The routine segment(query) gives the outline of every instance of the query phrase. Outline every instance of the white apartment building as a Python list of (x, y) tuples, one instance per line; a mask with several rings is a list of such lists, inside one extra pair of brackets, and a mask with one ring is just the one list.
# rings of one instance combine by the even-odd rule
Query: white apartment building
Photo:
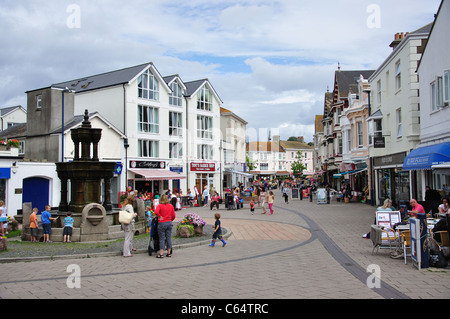
[(368, 119), (369, 139), (369, 154), (373, 161), (372, 166), (374, 177), (374, 185), (376, 205), (382, 203), (386, 197), (392, 199), (397, 207), (399, 201), (407, 201), (416, 194), (415, 186), (420, 178), (414, 171), (403, 170), (404, 159), (409, 153), (420, 141), (420, 111), (419, 80), (416, 71), (425, 44), (431, 28), (430, 24), (413, 32), (404, 34), (397, 33), (394, 40), (391, 44), (393, 51), (369, 79), (371, 90), (370, 115)]
[(245, 186), (252, 175), (246, 172), (246, 143), (245, 139), (247, 122), (233, 112), (225, 108), (221, 107), (220, 124), (222, 137), (220, 146), (221, 156), (221, 163), (223, 163), (223, 167), (221, 167), (221, 173), (223, 177), (222, 189), (238, 186), (240, 182)]
[[(28, 120), (28, 131), (32, 133), (33, 139), (27, 149), (33, 158), (29, 160), (55, 162), (61, 159), (68, 160), (72, 157), (70, 143), (61, 144), (61, 123), (68, 127), (77, 115), (84, 114), (85, 110), (99, 115), (107, 124), (108, 129), (114, 128), (117, 140), (105, 139), (108, 145), (99, 149), (99, 156), (105, 160), (116, 161), (118, 166), (122, 168), (116, 172), (117, 184), (113, 189), (123, 191), (128, 187), (136, 190), (162, 194), (168, 190), (177, 191), (181, 189), (185, 195), (188, 188), (196, 188), (199, 192), (205, 187), (220, 185), (220, 106), (222, 102), (208, 79), (189, 82), (183, 82), (178, 75), (174, 75), (163, 77), (151, 62), (123, 69), (54, 84), (49, 87), (27, 92), (29, 117), (35, 121)], [(65, 105), (64, 112), (60, 112), (62, 103)], [(53, 189), (50, 193), (56, 193), (58, 189)], [(43, 142), (46, 137), (51, 143)], [(115, 157), (120, 154), (119, 160)]]
[(423, 195), (427, 185), (440, 191), (442, 195), (448, 196), (450, 191), (450, 128), (448, 124), (450, 120), (450, 54), (450, 36), (448, 32), (450, 28), (450, 1), (442, 1), (437, 14), (417, 70), (420, 80), (420, 143), (415, 150), (412, 150), (405, 160), (405, 167), (417, 171), (421, 176), (423, 182), (420, 186)]

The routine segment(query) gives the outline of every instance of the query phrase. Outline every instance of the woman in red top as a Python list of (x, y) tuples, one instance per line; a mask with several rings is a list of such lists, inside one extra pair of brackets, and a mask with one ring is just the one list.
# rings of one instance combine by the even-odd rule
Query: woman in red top
[(172, 251), (171, 235), (173, 226), (172, 222), (176, 217), (174, 207), (169, 203), (168, 195), (161, 195), (160, 202), (155, 211), (155, 214), (158, 218), (158, 232), (160, 244), (160, 253), (155, 258), (163, 258), (164, 249), (167, 240), (167, 253), (166, 257), (171, 257)]

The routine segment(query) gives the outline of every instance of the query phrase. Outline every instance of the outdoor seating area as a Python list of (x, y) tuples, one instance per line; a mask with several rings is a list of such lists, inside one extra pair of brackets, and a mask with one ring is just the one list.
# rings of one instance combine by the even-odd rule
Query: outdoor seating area
[[(442, 218), (427, 218), (425, 214), (419, 214), (414, 218), (403, 218), (404, 215), (399, 211), (376, 211), (376, 224), (371, 225), (370, 238), (373, 244), (372, 255), (378, 254), (380, 249), (388, 249), (390, 257), (394, 259), (402, 259), (406, 265), (410, 261), (419, 269), (423, 268), (434, 267), (446, 268), (450, 259), (449, 220), (449, 216)], [(435, 260), (440, 259), (438, 264)], [(447, 230), (441, 228), (446, 226)]]

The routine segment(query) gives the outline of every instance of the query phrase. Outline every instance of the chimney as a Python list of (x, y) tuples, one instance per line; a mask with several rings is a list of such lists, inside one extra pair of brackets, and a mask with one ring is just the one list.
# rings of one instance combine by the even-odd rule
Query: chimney
[(298, 137), (297, 136), (297, 141), (303, 143), (304, 143), (304, 137), (302, 136)]
[(394, 37), (394, 40), (389, 46), (393, 48), (394, 51), (396, 47), (397, 47), (408, 33), (400, 32), (402, 33), (396, 33)]

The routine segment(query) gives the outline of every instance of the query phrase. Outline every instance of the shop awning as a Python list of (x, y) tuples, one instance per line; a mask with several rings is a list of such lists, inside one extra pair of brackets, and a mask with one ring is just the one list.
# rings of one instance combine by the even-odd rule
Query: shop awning
[(178, 173), (167, 170), (155, 169), (129, 169), (129, 171), (142, 176), (147, 180), (171, 180), (186, 179), (186, 176), (182, 175)]
[(431, 169), (433, 165), (438, 165), (448, 163), (450, 162), (450, 143), (441, 143), (443, 144), (438, 144), (419, 148), (412, 151), (405, 158), (403, 166), (403, 170), (420, 170)]
[(228, 173), (242, 175), (246, 177), (253, 177), (253, 175), (248, 173), (243, 172), (232, 169), (225, 169), (225, 172), (223, 173)]
[(348, 171), (336, 174), (333, 175), (334, 178), (340, 178), (344, 176), (345, 175), (350, 175), (359, 173), (365, 171), (367, 171), (367, 168), (362, 168), (364, 169), (359, 169), (351, 171)]

